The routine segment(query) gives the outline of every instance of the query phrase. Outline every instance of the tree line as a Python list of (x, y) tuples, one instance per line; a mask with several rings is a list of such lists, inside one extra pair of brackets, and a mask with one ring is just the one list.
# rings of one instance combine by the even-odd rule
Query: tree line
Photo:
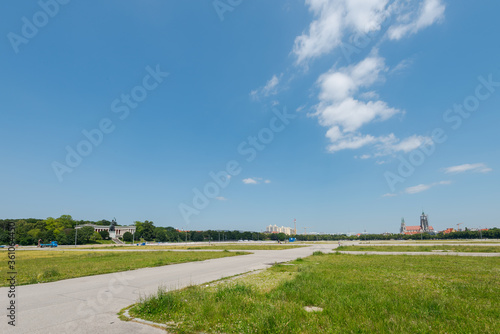
[[(495, 228), (484, 231), (472, 231), (468, 230), (459, 232), (431, 234), (427, 233), (409, 235), (393, 234), (367, 234), (348, 236), (344, 234), (330, 234), (288, 235), (281, 233), (266, 233), (246, 231), (220, 231), (216, 230), (196, 231), (182, 231), (170, 226), (166, 227), (155, 226), (153, 221), (135, 221), (136, 230), (134, 234), (128, 232), (123, 235), (123, 241), (141, 240), (161, 242), (210, 241), (265, 240), (284, 241), (291, 237), (295, 237), (297, 241), (326, 241), (349, 240), (386, 240), (455, 239), (467, 239), (490, 238), (500, 239), (500, 229)], [(10, 243), (9, 224), (15, 222), (15, 243), (21, 245), (36, 245), (40, 239), (43, 244), (55, 241), (62, 245), (70, 245), (75, 244), (75, 236), (77, 244), (97, 243), (103, 240), (109, 239), (109, 233), (105, 231), (97, 232), (90, 226), (79, 228), (75, 234), (75, 226), (89, 224), (109, 226), (112, 221), (105, 220), (93, 221), (75, 220), (69, 215), (63, 215), (58, 218), (49, 217), (45, 219), (6, 219), (0, 220), (0, 244)]]

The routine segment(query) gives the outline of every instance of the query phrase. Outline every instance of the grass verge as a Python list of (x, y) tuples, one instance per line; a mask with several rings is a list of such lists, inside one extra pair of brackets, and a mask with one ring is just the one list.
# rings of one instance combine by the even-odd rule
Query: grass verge
[[(130, 249), (130, 247), (135, 247), (138, 249), (146, 249), (161, 250), (170, 249), (193, 250), (280, 250), (298, 248), (306, 246), (301, 245), (276, 245), (278, 244), (270, 245), (257, 245), (237, 244), (232, 245), (212, 245), (202, 246), (190, 245), (186, 246), (166, 245), (165, 246), (161, 245), (134, 246), (120, 246), (114, 245), (105, 248), (121, 248), (126, 247), (126, 249)], [(87, 247), (83, 249), (94, 249), (93, 247)], [(103, 249), (103, 247), (96, 247), (95, 249)]]
[[(21, 251), (16, 253), (17, 285), (31, 284), (56, 281), (64, 279), (123, 271), (148, 267), (154, 267), (172, 264), (196, 261), (247, 254), (243, 252), (122, 252), (102, 252), (90, 251), (86, 252), (62, 251)], [(7, 277), (7, 261), (0, 261), (0, 277)], [(0, 286), (8, 286), (7, 281), (3, 279)]]
[[(178, 291), (167, 292), (160, 290), (158, 294), (144, 299), (129, 310), (132, 316), (170, 325), (169, 332), (182, 333), (206, 332), (211, 333), (421, 333), (449, 332), (474, 333), (497, 333), (500, 326), (500, 258), (391, 256), (392, 257), (317, 254), (285, 265), (276, 265), (265, 271), (228, 282), (202, 286), (194, 286)], [(305, 306), (321, 307), (324, 311), (308, 313), (304, 310)]]
[(392, 252), (421, 252), (442, 251), (465, 252), (475, 252), (479, 253), (483, 252), (488, 253), (500, 253), (500, 246), (475, 246), (457, 245), (459, 246), (450, 245), (428, 246), (423, 245), (421, 246), (342, 246), (335, 249), (337, 251), (369, 251)]

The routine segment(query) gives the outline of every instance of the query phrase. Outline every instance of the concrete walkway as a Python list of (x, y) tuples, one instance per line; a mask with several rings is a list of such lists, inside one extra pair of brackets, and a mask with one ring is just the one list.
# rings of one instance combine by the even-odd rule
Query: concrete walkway
[(3, 311), (0, 323), (0, 333), (58, 333), (63, 334), (90, 333), (94, 334), (103, 333), (166, 333), (163, 330), (131, 322), (125, 322), (118, 319), (117, 314), (119, 310), (136, 302), (139, 298), (156, 292), (159, 286), (171, 289), (183, 288), (191, 284), (199, 284), (246, 272), (269, 267), (276, 262), (284, 262), (307, 256), (318, 250), (327, 252), (337, 245), (327, 244), (318, 244), (307, 247), (284, 250), (260, 251), (249, 251), (254, 254), (151, 268), (147, 268), (111, 274), (84, 277), (42, 284), (20, 286), (16, 288), (16, 327), (8, 326), (7, 309), (9, 305), (8, 292), (9, 288), (0, 288), (0, 307)]

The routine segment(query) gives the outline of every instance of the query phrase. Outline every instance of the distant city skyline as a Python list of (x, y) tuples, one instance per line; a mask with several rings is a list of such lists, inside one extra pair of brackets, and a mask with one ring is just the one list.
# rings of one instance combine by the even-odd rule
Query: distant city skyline
[(124, 225), (148, 219), (158, 225), (190, 230), (225, 229), (260, 231), (269, 225), (292, 226), (296, 217), (298, 232), (350, 233), (398, 233), (402, 216), (408, 225), (418, 225), (422, 207), (429, 216), (429, 223), (437, 230), (459, 226), (474, 228), (500, 226), (499, 191), (500, 143), (500, 72), (498, 39), (500, 2), (433, 0), (404, 1), (382, 0), (359, 2), (346, 0), (289, 2), (245, 1), (227, 11), (213, 6), (212, 2), (161, 1), (141, 2), (112, 0), (92, 4), (74, 1), (49, 8), (42, 2), (5, 2), (0, 4), (0, 30), (3, 34), (0, 88), (3, 96), (0, 117), (0, 158), (0, 200), (3, 218), (46, 218), (68, 214), (77, 220), (113, 219)]

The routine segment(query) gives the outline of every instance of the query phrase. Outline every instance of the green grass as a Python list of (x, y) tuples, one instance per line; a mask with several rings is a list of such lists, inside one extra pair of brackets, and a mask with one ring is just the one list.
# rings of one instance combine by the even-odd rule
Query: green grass
[(98, 240), (94, 242), (97, 244), (116, 244), (111, 240)]
[[(144, 299), (129, 310), (132, 316), (170, 325), (169, 332), (182, 333), (205, 332), (210, 333), (425, 333), (498, 333), (500, 325), (500, 258), (395, 256), (387, 257), (359, 255), (318, 254), (287, 265), (276, 265), (266, 271), (226, 282), (217, 282), (208, 286), (194, 286), (178, 291), (166, 292), (160, 289), (158, 294)], [(308, 313), (303, 310), (304, 306), (315, 306), (323, 308), (322, 312)]]
[(423, 246), (341, 246), (335, 249), (337, 251), (369, 251), (392, 252), (428, 252), (440, 250), (446, 251), (461, 252), (473, 252), (500, 253), (500, 246), (471, 246), (461, 245), (455, 246), (451, 245), (429, 246), (421, 245)]
[[(266, 245), (260, 245), (236, 244), (232, 245), (204, 245), (203, 246), (189, 245), (178, 246), (174, 245), (158, 245), (136, 246), (109, 246), (112, 248), (119, 248), (126, 247), (126, 249), (130, 249), (130, 247), (134, 247), (138, 249), (168, 250), (169, 249), (196, 250), (280, 250), (298, 248), (306, 246), (301, 245), (280, 245), (276, 244)], [(86, 247), (85, 249), (94, 249), (93, 247)], [(99, 249), (103, 249), (103, 247), (95, 247), (95, 249)]]
[(408, 243), (412, 244), (429, 243), (468, 243), (481, 244), (496, 243), (500, 243), (500, 239), (446, 239), (422, 240), (416, 239), (418, 240), (414, 240), (408, 239), (410, 240), (395, 240), (383, 241), (375, 240), (365, 241), (361, 240), (359, 244), (367, 244), (374, 243), (379, 244)]
[[(204, 260), (246, 254), (242, 252), (172, 252), (168, 251), (162, 252), (127, 252), (67, 251), (16, 251), (17, 285), (31, 284), (56, 281), (64, 279), (123, 271), (147, 267), (154, 267), (172, 264)], [(0, 277), (7, 278), (7, 255), (4, 261), (0, 261)], [(2, 279), (0, 286), (7, 286), (7, 281)]]

